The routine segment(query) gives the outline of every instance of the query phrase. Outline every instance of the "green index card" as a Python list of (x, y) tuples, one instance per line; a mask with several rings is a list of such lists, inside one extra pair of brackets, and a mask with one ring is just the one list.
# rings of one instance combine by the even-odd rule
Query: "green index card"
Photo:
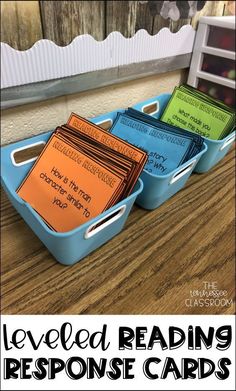
[(210, 139), (217, 140), (228, 134), (232, 129), (233, 113), (209, 100), (204, 99), (199, 95), (194, 96), (193, 92), (186, 89), (182, 90), (180, 88), (176, 87), (168, 104), (161, 118), (161, 120), (172, 125), (178, 126), (184, 129), (186, 129)]

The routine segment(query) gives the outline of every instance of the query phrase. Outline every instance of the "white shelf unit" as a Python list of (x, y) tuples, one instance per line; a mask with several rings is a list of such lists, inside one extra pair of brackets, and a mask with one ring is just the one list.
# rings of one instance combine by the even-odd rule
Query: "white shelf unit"
[[(225, 16), (223, 17), (200, 17), (199, 24), (194, 45), (190, 68), (188, 79), (188, 84), (193, 86), (199, 88), (199, 81), (207, 81), (202, 84), (216, 86), (215, 90), (221, 86), (228, 87), (223, 89), (227, 92), (227, 88), (229, 88), (228, 93), (233, 96), (235, 95), (235, 56), (235, 16)], [(232, 71), (229, 78), (227, 71), (220, 72), (225, 66), (225, 70), (230, 67)], [(207, 71), (207, 58), (211, 65)]]

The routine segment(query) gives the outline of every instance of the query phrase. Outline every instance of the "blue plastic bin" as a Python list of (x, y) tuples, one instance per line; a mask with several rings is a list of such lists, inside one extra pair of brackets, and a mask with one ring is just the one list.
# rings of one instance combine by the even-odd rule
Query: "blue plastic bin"
[[(203, 137), (204, 141), (207, 146), (207, 150), (201, 157), (197, 164), (195, 165), (194, 172), (201, 173), (207, 172), (221, 160), (222, 160), (229, 150), (231, 146), (235, 139), (235, 131), (221, 140), (213, 140)], [(152, 116), (159, 119), (161, 116), (172, 94), (163, 94), (142, 102), (132, 107), (140, 111), (148, 112)]]
[(191, 159), (180, 166), (176, 169), (165, 175), (155, 175), (143, 170), (141, 177), (144, 187), (143, 191), (138, 196), (136, 200), (137, 204), (146, 209), (150, 209), (151, 210), (157, 208), (176, 193), (183, 188), (186, 182), (190, 176), (199, 160), (204, 154), (207, 150), (206, 144), (204, 142), (201, 152), (196, 155)]
[[(71, 265), (77, 262), (99, 247), (119, 233), (122, 229), (138, 194), (143, 190), (143, 182), (139, 179), (131, 195), (100, 215), (75, 229), (65, 233), (54, 232), (47, 226), (34, 209), (17, 195), (16, 190), (32, 166), (35, 158), (19, 164), (16, 164), (14, 157), (15, 152), (25, 149), (35, 145), (47, 142), (52, 132), (48, 132), (1, 148), (1, 168), (2, 166), (1, 178), (2, 184), (12, 204), (22, 217), (57, 260), (59, 262), (65, 265)], [(93, 118), (93, 122), (100, 122), (100, 116), (97, 119)]]
[[(137, 204), (146, 209), (155, 209), (180, 190), (181, 190), (201, 157), (207, 150), (206, 144), (204, 144), (201, 151), (190, 160), (169, 173), (165, 175), (154, 175), (145, 170), (142, 171), (141, 177), (144, 187), (143, 191), (138, 196), (136, 200)], [(170, 97), (170, 94), (164, 94), (154, 98), (150, 99), (133, 107), (139, 110), (151, 106), (155, 103), (154, 115), (158, 118), (165, 107)], [(125, 112), (121, 109), (100, 116), (91, 120), (99, 124), (109, 121), (109, 126), (111, 126), (116, 118), (117, 112)]]
[(207, 153), (203, 156), (202, 156), (200, 160), (196, 166), (194, 171), (198, 173), (204, 173), (208, 171), (214, 166), (221, 160), (222, 160), (229, 150), (230, 150), (231, 146), (235, 139), (235, 131), (234, 131), (222, 140), (212, 140), (205, 138), (204, 142), (205, 142), (208, 148)]
[[(158, 207), (176, 193), (183, 188), (188, 179), (201, 158), (204, 156), (207, 151), (207, 146), (205, 142), (204, 143), (201, 151), (191, 159), (166, 175), (154, 175), (145, 170), (143, 172), (141, 176), (144, 186), (144, 190), (137, 198), (136, 203), (146, 209), (154, 209)], [(138, 110), (145, 112), (157, 118), (159, 118), (163, 112), (170, 98), (171, 94), (163, 94), (153, 98), (151, 98), (132, 107)]]

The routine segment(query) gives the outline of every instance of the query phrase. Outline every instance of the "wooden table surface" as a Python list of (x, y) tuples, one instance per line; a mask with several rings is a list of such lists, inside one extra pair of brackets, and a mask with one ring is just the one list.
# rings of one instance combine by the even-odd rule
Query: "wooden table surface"
[[(64, 266), (57, 263), (44, 246), (13, 208), (3, 193), (1, 205), (2, 213), (2, 313), (7, 314), (222, 314), (234, 314), (234, 308), (234, 195), (235, 191), (234, 176), (234, 154), (232, 150), (216, 167), (206, 174), (195, 174), (190, 177), (184, 189), (154, 211), (148, 211), (134, 206), (123, 231), (112, 240), (73, 266)], [(206, 300), (201, 307), (199, 297), (192, 297), (194, 291), (211, 290), (211, 286), (205, 285), (214, 283), (218, 290), (225, 291), (223, 299), (214, 300), (208, 307)]]

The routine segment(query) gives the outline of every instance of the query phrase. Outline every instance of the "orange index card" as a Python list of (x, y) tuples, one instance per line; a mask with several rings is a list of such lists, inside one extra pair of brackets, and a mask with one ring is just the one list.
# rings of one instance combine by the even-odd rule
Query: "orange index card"
[(84, 152), (76, 150), (72, 145), (65, 142), (54, 134), (49, 141), (30, 172), (17, 191), (20, 197), (31, 205), (48, 224), (51, 227), (56, 231), (61, 232), (65, 232), (75, 228), (103, 212), (117, 200), (124, 187), (124, 178), (116, 173), (100, 162), (99, 163)]

